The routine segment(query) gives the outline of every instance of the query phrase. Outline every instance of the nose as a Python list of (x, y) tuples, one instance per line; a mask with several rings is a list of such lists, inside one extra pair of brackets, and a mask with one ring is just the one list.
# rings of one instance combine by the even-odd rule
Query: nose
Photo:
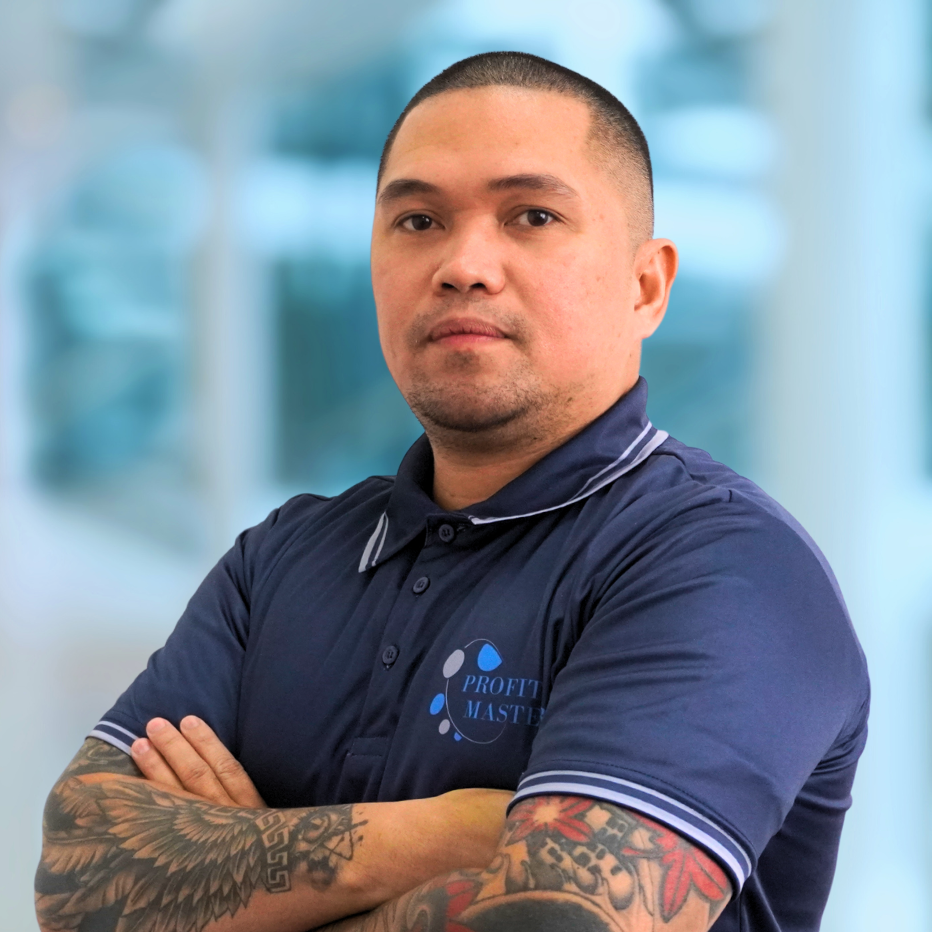
[(434, 290), (441, 294), (455, 291), (463, 294), (481, 292), (495, 294), (503, 289), (505, 282), (502, 249), (503, 245), (500, 241), (496, 224), (477, 222), (469, 224), (460, 223), (447, 242), (447, 249), (433, 277)]

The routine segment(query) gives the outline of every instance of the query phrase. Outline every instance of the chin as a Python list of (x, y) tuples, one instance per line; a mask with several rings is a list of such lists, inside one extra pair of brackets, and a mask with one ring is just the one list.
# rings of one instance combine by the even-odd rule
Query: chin
[(404, 393), (409, 406), (429, 433), (432, 428), (450, 434), (470, 435), (499, 433), (503, 429), (536, 419), (545, 414), (552, 405), (553, 397), (537, 376), (526, 366), (513, 367), (507, 372), (416, 373)]
[(450, 404), (411, 404), (412, 409), (426, 429), (435, 428), (450, 432), (477, 434), (501, 428), (524, 417), (528, 412), (527, 407), (469, 406)]
[(427, 431), (434, 427), (442, 431), (475, 434), (495, 430), (522, 419), (541, 404), (540, 393), (523, 386), (512, 384), (479, 388), (474, 386), (454, 388), (433, 384), (416, 386), (406, 394), (406, 400)]

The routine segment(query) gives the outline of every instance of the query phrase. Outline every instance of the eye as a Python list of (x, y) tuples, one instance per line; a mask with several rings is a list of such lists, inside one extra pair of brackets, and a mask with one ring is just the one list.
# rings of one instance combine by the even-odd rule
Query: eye
[(415, 214), (407, 217), (401, 222), (401, 226), (405, 229), (414, 232), (420, 232), (428, 230), (435, 225), (433, 219), (427, 215)]
[(548, 225), (556, 219), (555, 215), (546, 210), (538, 209), (530, 209), (525, 211), (519, 216), (518, 221), (520, 225), (527, 225), (535, 227), (540, 227)]

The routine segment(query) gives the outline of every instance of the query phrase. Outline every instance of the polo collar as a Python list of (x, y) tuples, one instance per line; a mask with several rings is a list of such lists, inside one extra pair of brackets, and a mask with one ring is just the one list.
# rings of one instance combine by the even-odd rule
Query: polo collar
[(368, 539), (359, 564), (359, 571), (364, 572), (389, 559), (423, 531), (429, 517), (446, 517), (481, 525), (526, 518), (567, 507), (586, 498), (636, 467), (667, 439), (668, 434), (655, 428), (646, 416), (647, 383), (640, 377), (635, 386), (603, 414), (564, 444), (552, 451), (485, 501), (474, 504), (459, 512), (444, 512), (430, 497), (433, 479), (433, 455), (426, 435), (422, 435), (409, 450), (402, 461), (387, 506)]

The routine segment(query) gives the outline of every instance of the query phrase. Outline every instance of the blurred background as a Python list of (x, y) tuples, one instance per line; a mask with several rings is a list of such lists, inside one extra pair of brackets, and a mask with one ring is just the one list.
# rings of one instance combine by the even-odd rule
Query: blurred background
[(932, 930), (932, 754), (932, 323), (929, 268), (932, 251), (932, 36), (927, 2), (908, 0), (430, 0), (0, 0), (0, 836), (0, 924), (11, 932), (34, 929), (31, 890), (44, 796), (87, 732), (162, 642), (202, 576), (241, 531), (298, 490), (331, 494), (372, 473), (391, 473), (419, 430), (380, 360), (367, 265), (376, 165), (383, 138), (411, 93), (459, 57), (495, 48), (542, 54), (590, 76), (624, 100), (644, 126), (655, 159), (658, 233), (679, 243), (683, 266), (667, 319), (643, 353), (653, 422), (757, 480), (803, 522), (834, 564), (870, 662), (875, 696), (871, 738), (860, 771), (824, 929), (839, 932)]

